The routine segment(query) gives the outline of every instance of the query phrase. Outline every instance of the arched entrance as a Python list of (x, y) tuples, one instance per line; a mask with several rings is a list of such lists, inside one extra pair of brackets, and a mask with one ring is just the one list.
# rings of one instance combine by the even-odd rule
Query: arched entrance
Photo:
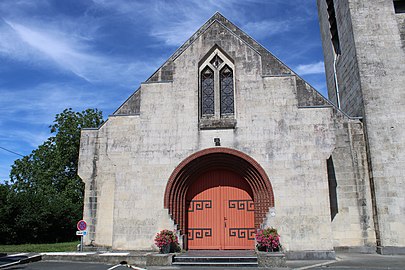
[[(181, 235), (185, 235), (184, 248), (199, 249), (205, 248), (218, 249), (253, 249), (253, 230), (258, 229), (263, 222), (269, 208), (274, 206), (274, 198), (272, 189), (269, 179), (261, 166), (249, 156), (239, 151), (221, 147), (216, 147), (203, 150), (191, 155), (179, 164), (173, 172), (166, 187), (164, 203), (170, 214), (180, 230)], [(210, 234), (209, 230), (203, 231), (194, 230), (207, 228), (204, 222), (216, 222), (215, 229), (211, 226), (211, 234), (214, 234), (213, 229), (217, 231), (215, 239), (208, 240)], [(207, 235), (207, 242), (193, 240), (202, 235)], [(188, 212), (193, 208), (207, 209), (206, 212)], [(219, 202), (217, 208), (213, 208), (212, 202), (213, 198)], [(206, 196), (211, 196), (211, 206), (205, 201)], [(230, 216), (238, 216), (234, 219), (239, 221), (228, 221)], [(243, 208), (249, 209), (250, 211), (242, 212)], [(223, 218), (227, 219), (226, 228)], [(247, 238), (242, 242), (242, 237)], [(202, 221), (207, 214), (206, 220)]]

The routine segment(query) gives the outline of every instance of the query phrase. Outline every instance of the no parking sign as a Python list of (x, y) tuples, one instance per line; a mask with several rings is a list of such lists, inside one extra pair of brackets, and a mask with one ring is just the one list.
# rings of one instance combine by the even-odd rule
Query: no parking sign
[(85, 231), (87, 227), (87, 224), (85, 220), (80, 220), (77, 224), (77, 229), (80, 231)]

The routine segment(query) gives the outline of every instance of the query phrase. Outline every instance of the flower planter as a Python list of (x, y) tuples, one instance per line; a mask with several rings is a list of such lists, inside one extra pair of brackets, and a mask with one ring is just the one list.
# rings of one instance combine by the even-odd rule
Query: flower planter
[(167, 230), (163, 230), (156, 234), (155, 241), (156, 246), (158, 247), (161, 254), (167, 254), (171, 252), (177, 252), (179, 249), (178, 238), (175, 232), (173, 231)]
[(280, 236), (275, 228), (268, 228), (264, 229), (261, 229), (257, 231), (256, 236), (255, 235), (257, 245), (256, 246), (258, 251), (273, 252), (278, 252), (281, 250), (280, 237)]
[(285, 254), (281, 252), (268, 252), (256, 251), (258, 261), (258, 265), (259, 267), (272, 268), (278, 268), (287, 267), (286, 265), (286, 261)]
[(166, 254), (170, 253), (171, 249), (171, 245), (169, 244), (165, 245), (163, 245), (160, 249), (160, 253), (165, 254)]

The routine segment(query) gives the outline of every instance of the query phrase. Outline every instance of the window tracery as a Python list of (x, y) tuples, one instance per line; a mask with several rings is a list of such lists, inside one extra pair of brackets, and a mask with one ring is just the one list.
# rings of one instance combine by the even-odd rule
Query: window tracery
[(215, 68), (218, 68), (223, 62), (223, 60), (217, 55), (215, 55), (210, 62)]

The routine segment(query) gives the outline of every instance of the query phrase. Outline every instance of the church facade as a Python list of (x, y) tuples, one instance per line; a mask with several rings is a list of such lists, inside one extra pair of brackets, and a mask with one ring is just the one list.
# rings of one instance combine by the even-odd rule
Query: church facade
[[(371, 185), (370, 151), (363, 119), (357, 115), (353, 117), (325, 98), (262, 46), (217, 12), (116, 110), (100, 128), (82, 130), (79, 164), (79, 175), (85, 183), (84, 218), (89, 224), (85, 244), (120, 250), (149, 250), (154, 248), (154, 236), (162, 229), (176, 230), (183, 249), (255, 249), (254, 235), (258, 228), (273, 227), (278, 229), (284, 250), (292, 252), (332, 252), (335, 247), (349, 247), (364, 250), (375, 249), (379, 234), (375, 222), (375, 186)], [(399, 242), (390, 246), (405, 246)]]

